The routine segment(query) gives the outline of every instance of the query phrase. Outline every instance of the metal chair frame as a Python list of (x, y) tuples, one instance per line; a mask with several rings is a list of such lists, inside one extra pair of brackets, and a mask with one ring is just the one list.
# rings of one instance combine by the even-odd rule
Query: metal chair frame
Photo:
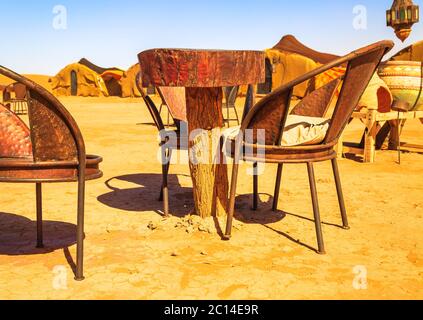
[(84, 140), (75, 120), (62, 104), (49, 92), (34, 82), (0, 65), (0, 74), (5, 76), (27, 87), (27, 93), (30, 128), (30, 137), (32, 148), (31, 155), (26, 155), (15, 157), (0, 158), (0, 182), (15, 183), (35, 183), (36, 187), (37, 243), (37, 248), (44, 247), (43, 237), (42, 183), (77, 182), (78, 186), (77, 204), (77, 229), (76, 242), (77, 246), (75, 280), (83, 280), (84, 226), (85, 198), (85, 181), (102, 177), (102, 173), (99, 169), (99, 164), (103, 158), (86, 154)]
[[(253, 208), (257, 208), (258, 200), (258, 186), (257, 163), (261, 162), (278, 164), (275, 191), (273, 205), (273, 211), (277, 210), (282, 175), (283, 165), (293, 163), (306, 163), (308, 172), (310, 189), (312, 200), (318, 248), (317, 253), (325, 254), (315, 176), (313, 163), (331, 160), (344, 230), (349, 228), (337, 161), (337, 153), (335, 147), (366, 87), (383, 57), (393, 46), (392, 41), (382, 41), (348, 54), (305, 74), (298, 78), (280, 87), (268, 95), (252, 107), (243, 121), (238, 136), (229, 142), (230, 154), (234, 159), (230, 193), (229, 211), (224, 239), (229, 240), (231, 236), (239, 165), (241, 159), (255, 163)], [(285, 125), (290, 109), (290, 103), (294, 87), (328, 70), (347, 63), (347, 70), (342, 82), (342, 86), (327, 134), (323, 142), (319, 144), (289, 147), (280, 146)], [(334, 82), (304, 98), (297, 106), (297, 114), (302, 114), (312, 115), (316, 109), (327, 109), (337, 86)], [(248, 143), (243, 140), (246, 129), (263, 129), (266, 133), (266, 144)], [(247, 148), (254, 151), (252, 155), (244, 155), (243, 151)]]
[[(28, 105), (27, 92), (26, 88), (23, 84), (16, 82), (18, 83), (13, 83), (6, 87), (3, 91), (3, 99), (4, 103), (10, 104), (12, 110), (15, 114), (20, 115), (24, 115), (28, 114)], [(10, 91), (13, 91), (15, 94), (15, 98), (10, 98)]]
[[(169, 196), (168, 177), (173, 151), (178, 150), (187, 150), (189, 146), (183, 146), (181, 142), (181, 134), (180, 121), (175, 118), (175, 124), (177, 125), (177, 129), (173, 131), (176, 135), (178, 140), (176, 145), (167, 146), (168, 138), (161, 135), (161, 139), (159, 146), (161, 149), (162, 173), (162, 187), (160, 192), (159, 201), (163, 202), (163, 213), (165, 217), (169, 217)], [(151, 98), (144, 89), (141, 84), (140, 73), (137, 77), (136, 84), (138, 88), (156, 127), (159, 133), (164, 131), (166, 129), (160, 112)], [(159, 87), (156, 88), (160, 95), (163, 102), (167, 103)]]
[[(224, 108), (226, 108), (226, 119), (224, 119), (224, 120), (228, 127), (230, 127), (230, 122), (232, 121), (236, 121), (238, 126), (239, 124), (240, 126), (240, 121), (237, 109), (236, 108), (236, 101), (238, 94), (239, 90), (239, 86), (234, 86), (232, 87), (228, 87), (224, 88), (225, 100)], [(230, 115), (230, 109), (233, 109), (235, 114), (235, 118), (231, 118)]]

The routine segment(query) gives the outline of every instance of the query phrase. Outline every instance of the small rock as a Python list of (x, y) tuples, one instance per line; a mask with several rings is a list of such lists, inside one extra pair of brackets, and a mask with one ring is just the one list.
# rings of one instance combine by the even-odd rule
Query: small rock
[(158, 226), (156, 223), (152, 222), (151, 222), (148, 224), (148, 228), (153, 231), (154, 229), (155, 231), (158, 227)]
[(201, 251), (201, 255), (206, 256), (209, 254), (205, 251)]
[(194, 230), (193, 226), (189, 226), (186, 228), (186, 232), (189, 234), (193, 233), (194, 231)]
[(211, 233), (210, 228), (207, 226), (203, 225), (199, 225), (198, 228), (199, 231), (202, 232)]
[(176, 252), (172, 252), (171, 256), (174, 257), (178, 257), (179, 255), (180, 254)]

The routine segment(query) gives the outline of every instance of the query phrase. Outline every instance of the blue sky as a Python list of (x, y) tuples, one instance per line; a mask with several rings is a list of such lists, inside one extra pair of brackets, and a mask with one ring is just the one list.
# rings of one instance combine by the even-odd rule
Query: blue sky
[[(53, 75), (66, 65), (85, 57), (102, 66), (116, 66), (124, 69), (137, 62), (137, 54), (143, 50), (156, 47), (239, 49), (265, 49), (273, 46), (284, 34), (293, 34), (307, 45), (317, 50), (338, 54), (346, 53), (358, 47), (383, 39), (394, 39), (397, 46), (394, 51), (423, 38), (423, 23), (415, 24), (412, 36), (403, 44), (395, 37), (392, 29), (385, 26), (385, 10), (391, 6), (393, 0), (304, 0), (300, 1), (268, 0), (201, 0), (113, 0), (46, 0), (40, 1), (26, 0), (1, 1), (0, 25), (2, 44), (0, 51), (0, 64), (22, 73), (41, 73)], [(53, 8), (57, 5), (64, 5), (67, 10), (67, 30), (57, 30), (53, 28)], [(353, 26), (353, 8), (358, 5), (364, 5), (367, 10), (367, 30), (356, 30)], [(415, 0), (415, 3), (423, 7), (423, 0)]]

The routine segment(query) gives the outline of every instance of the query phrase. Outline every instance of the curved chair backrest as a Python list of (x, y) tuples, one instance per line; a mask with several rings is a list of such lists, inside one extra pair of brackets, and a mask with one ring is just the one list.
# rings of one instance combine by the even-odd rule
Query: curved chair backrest
[(3, 102), (5, 103), (11, 100), (11, 95), (10, 91), (9, 86), (6, 86), (3, 90), (2, 97), (3, 95)]
[(32, 146), (29, 129), (25, 123), (14, 113), (0, 103), (0, 158), (28, 158), (32, 157)]
[(160, 113), (155, 104), (151, 98), (146, 92), (142, 86), (140, 76), (141, 76), (140, 72), (136, 77), (136, 85), (147, 107), (159, 132), (166, 129), (165, 128), (164, 123), (161, 117)]
[(80, 166), (85, 166), (85, 145), (80, 131), (75, 121), (63, 105), (49, 92), (34, 82), (0, 65), (0, 74), (5, 76), (25, 86), (27, 93), (31, 142), (32, 142), (33, 158), (34, 162), (69, 161), (77, 161)]
[(171, 115), (174, 120), (183, 121), (187, 122), (187, 113), (185, 91), (185, 87), (158, 87), (157, 90), (163, 102), (168, 108)]
[(231, 107), (235, 106), (236, 100), (238, 96), (239, 88), (239, 86), (234, 86), (232, 87), (228, 87), (224, 88), (225, 97), (226, 99), (226, 103), (227, 107)]
[(292, 110), (291, 115), (307, 116), (314, 117), (326, 117), (329, 108), (334, 98), (338, 88), (344, 77), (340, 77), (331, 81), (325, 85), (318, 89), (313, 91), (302, 99)]
[[(290, 104), (294, 87), (322, 73), (335, 67), (347, 64), (347, 69), (342, 84), (342, 88), (337, 101), (326, 137), (323, 143), (325, 144), (334, 143), (338, 140), (360, 99), (383, 57), (393, 46), (393, 41), (382, 41), (352, 52), (344, 57), (339, 58), (308, 73), (280, 87), (257, 103), (251, 110), (246, 117), (241, 127), (241, 131), (248, 129), (264, 129), (266, 134), (265, 137), (266, 145), (278, 145), (282, 142), (282, 137), (285, 125), (290, 109)], [(313, 104), (309, 100), (307, 103), (312, 110)], [(340, 83), (332, 83), (333, 86)]]

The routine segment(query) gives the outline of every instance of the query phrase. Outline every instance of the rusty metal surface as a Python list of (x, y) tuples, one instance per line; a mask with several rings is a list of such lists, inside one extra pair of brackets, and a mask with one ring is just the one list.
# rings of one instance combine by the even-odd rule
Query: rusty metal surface
[(77, 150), (74, 137), (73, 136), (61, 117), (50, 106), (48, 102), (35, 91), (30, 91), (29, 108), (29, 115), (31, 131), (31, 135), (33, 144), (34, 158), (35, 161), (44, 161), (53, 160), (57, 161), (66, 160), (77, 160)]
[(8, 69), (0, 66), (0, 74), (18, 82), (13, 84), (13, 88), (18, 88), (16, 95), (28, 98), (30, 128), (15, 114), (4, 106), (0, 104), (0, 182), (56, 182), (81, 180), (89, 180), (101, 177), (102, 173), (99, 168), (102, 158), (97, 156), (86, 156), (84, 141), (75, 121), (61, 103), (47, 91), (35, 83)]
[(257, 51), (201, 50), (165, 49), (152, 49), (138, 54), (142, 72), (143, 87), (147, 87), (151, 85), (156, 86), (197, 87), (218, 87), (238, 85), (263, 83), (265, 80), (265, 52)]
[(32, 145), (30, 137), (30, 133), (29, 129), (22, 120), (18, 117), (12, 112), (4, 106), (0, 104), (0, 158), (23, 158), (32, 156)]
[[(66, 182), (77, 181), (78, 177), (78, 161), (66, 161), (56, 162), (52, 161), (48, 162), (41, 162), (36, 163), (29, 159), (17, 161), (16, 159), (2, 159), (0, 162), (0, 182), (36, 182), (40, 181), (47, 182)], [(88, 155), (86, 161), (85, 176), (85, 180), (91, 180), (100, 178), (103, 174), (99, 167), (100, 163), (104, 160), (101, 157)]]

